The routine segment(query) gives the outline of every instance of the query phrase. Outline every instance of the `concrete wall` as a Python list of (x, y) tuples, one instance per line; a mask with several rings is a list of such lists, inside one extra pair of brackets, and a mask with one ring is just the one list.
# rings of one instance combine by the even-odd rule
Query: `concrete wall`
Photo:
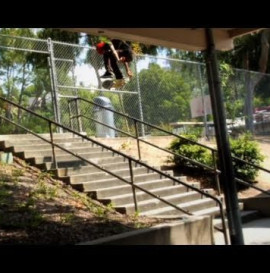
[(214, 241), (213, 238), (213, 227), (212, 220), (211, 216), (201, 216), (199, 217), (191, 217), (173, 222), (173, 223), (157, 225), (157, 226), (145, 229), (139, 230), (134, 231), (99, 239), (93, 241), (81, 243), (78, 245), (212, 245)]
[(244, 210), (257, 210), (264, 216), (270, 217), (270, 196), (262, 194), (261, 195), (254, 197), (245, 199), (241, 199), (241, 202), (245, 203), (244, 204)]

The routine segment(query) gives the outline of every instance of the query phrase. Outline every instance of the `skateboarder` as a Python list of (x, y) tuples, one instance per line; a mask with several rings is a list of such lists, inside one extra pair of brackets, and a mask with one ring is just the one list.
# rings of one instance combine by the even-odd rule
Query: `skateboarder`
[(113, 78), (114, 73), (116, 80), (116, 85), (119, 86), (126, 84), (122, 73), (118, 66), (117, 62), (121, 62), (124, 64), (126, 72), (129, 77), (133, 76), (132, 72), (128, 64), (133, 60), (133, 55), (131, 47), (128, 44), (121, 40), (115, 39), (110, 40), (106, 40), (101, 42), (96, 45), (97, 52), (103, 56), (104, 64), (106, 70), (104, 74), (100, 78)]

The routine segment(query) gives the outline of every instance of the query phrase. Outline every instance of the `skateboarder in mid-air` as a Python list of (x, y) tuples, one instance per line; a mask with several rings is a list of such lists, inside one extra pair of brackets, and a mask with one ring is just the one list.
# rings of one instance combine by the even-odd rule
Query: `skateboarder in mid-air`
[(122, 73), (118, 66), (117, 62), (121, 62), (124, 64), (127, 75), (131, 78), (133, 75), (130, 69), (129, 64), (133, 59), (133, 55), (131, 47), (128, 44), (121, 40), (115, 39), (110, 40), (106, 40), (101, 42), (96, 45), (97, 52), (103, 56), (104, 64), (106, 70), (104, 74), (100, 78), (105, 78), (112, 79), (114, 74), (116, 79), (115, 84), (116, 87), (120, 87), (124, 85), (125, 81)]

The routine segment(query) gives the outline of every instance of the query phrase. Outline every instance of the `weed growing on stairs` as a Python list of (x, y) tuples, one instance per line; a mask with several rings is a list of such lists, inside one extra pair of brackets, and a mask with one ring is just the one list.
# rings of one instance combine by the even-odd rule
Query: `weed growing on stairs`
[(57, 189), (54, 187), (49, 186), (43, 181), (39, 181), (37, 185), (36, 186), (35, 190), (31, 192), (31, 195), (34, 197), (38, 197), (46, 199), (52, 200), (58, 196)]
[(123, 142), (120, 146), (120, 149), (123, 150), (130, 150), (131, 148), (131, 142), (129, 141), (125, 141), (127, 142)]
[(75, 221), (75, 215), (72, 213), (64, 213), (59, 217), (61, 218), (61, 222), (64, 224), (73, 224)]
[(147, 227), (147, 225), (140, 222), (139, 219), (139, 211), (135, 211), (135, 212), (131, 217), (134, 222), (135, 229), (136, 227), (137, 229)]
[(12, 172), (12, 176), (16, 177), (23, 176), (24, 173), (22, 169), (13, 169)]
[(8, 199), (11, 196), (12, 192), (8, 189), (7, 185), (8, 184), (4, 182), (0, 182), (0, 206), (4, 206), (7, 205)]
[(106, 207), (108, 210), (109, 211), (113, 211), (115, 206), (113, 203), (114, 202), (110, 202), (110, 203), (106, 205)]
[(95, 209), (94, 207), (94, 212), (97, 216), (98, 217), (104, 218), (104, 217), (106, 214), (104, 208), (100, 207), (96, 207)]
[(105, 210), (102, 207), (100, 210), (100, 207), (96, 207), (91, 201), (88, 197), (88, 196), (82, 193), (78, 192), (74, 190), (72, 192), (72, 196), (82, 203), (88, 210), (99, 215), (99, 216), (104, 214), (103, 210)]

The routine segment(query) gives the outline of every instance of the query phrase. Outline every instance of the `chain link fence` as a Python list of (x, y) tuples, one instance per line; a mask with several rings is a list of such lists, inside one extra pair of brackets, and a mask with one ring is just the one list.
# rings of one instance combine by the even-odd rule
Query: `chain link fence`
[[(102, 56), (97, 53), (94, 47), (77, 45), (55, 41), (4, 35), (0, 35), (0, 91), (2, 95), (28, 108), (57, 121), (76, 130), (83, 131), (92, 136), (97, 135), (97, 124), (91, 119), (83, 117), (79, 123), (77, 119), (69, 118), (80, 114), (85, 117), (98, 118), (99, 108), (84, 102), (78, 105), (74, 102), (68, 103), (71, 98), (78, 97), (97, 102), (99, 98), (106, 98), (112, 109), (160, 127), (169, 131), (180, 133), (188, 131), (192, 128), (208, 136), (214, 133), (211, 111), (211, 106), (205, 65), (200, 63), (146, 55), (136, 55), (131, 65), (131, 69), (134, 75), (121, 90), (114, 89), (110, 90), (102, 88), (102, 81), (100, 77), (105, 71)], [(228, 126), (230, 131), (237, 132), (246, 129), (261, 133), (269, 133), (268, 126), (269, 118), (260, 107), (270, 105), (270, 75), (245, 70), (233, 69), (225, 65), (221, 65), (220, 70)], [(19, 113), (14, 113), (12, 109), (6, 109), (4, 105), (1, 110), (8, 116), (16, 118), (21, 124), (30, 125), (37, 132), (44, 132), (43, 124), (38, 124)], [(132, 121), (114, 113), (112, 125), (124, 131), (129, 132), (134, 131)], [(139, 128), (139, 135), (158, 134), (146, 125)], [(125, 72), (123, 64), (119, 64), (124, 76)], [(4, 133), (6, 129), (2, 127), (0, 132)]]

